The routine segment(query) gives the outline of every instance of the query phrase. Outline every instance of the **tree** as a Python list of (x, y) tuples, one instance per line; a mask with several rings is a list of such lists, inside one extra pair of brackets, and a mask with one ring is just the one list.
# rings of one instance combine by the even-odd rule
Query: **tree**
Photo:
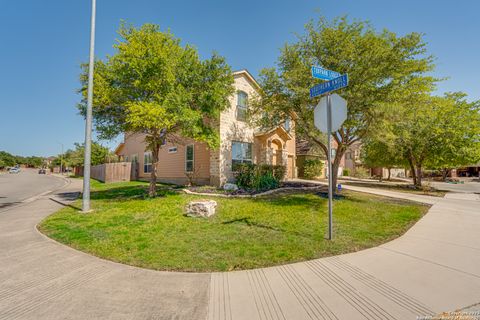
[(2, 160), (4, 164), (4, 166), (9, 167), (11, 167), (17, 164), (17, 160), (16, 157), (5, 151), (0, 151), (0, 160)]
[(383, 137), (377, 136), (367, 138), (362, 141), (362, 146), (361, 153), (362, 163), (369, 167), (384, 167), (388, 169), (388, 175), (387, 179), (390, 180), (391, 176), (391, 168), (398, 166), (404, 166), (405, 164), (400, 149), (396, 147), (392, 140), (387, 138), (383, 134)]
[[(420, 79), (428, 83), (434, 82), (432, 78), (423, 76), (424, 73), (433, 69), (432, 57), (426, 55), (425, 45), (420, 34), (411, 33), (401, 37), (386, 30), (376, 32), (367, 22), (357, 21), (351, 23), (345, 18), (336, 19), (330, 23), (321, 17), (316, 23), (312, 22), (307, 24), (305, 34), (298, 37), (296, 43), (284, 45), (277, 63), (277, 68), (268, 68), (261, 71), (260, 78), (262, 89), (258, 99), (251, 102), (253, 113), (258, 117), (250, 117), (261, 126), (274, 126), (293, 114), (297, 115), (297, 128), (303, 136), (307, 136), (321, 147), (327, 155), (326, 138), (313, 126), (313, 110), (320, 98), (313, 99), (309, 98), (309, 89), (320, 82), (312, 78), (310, 69), (312, 65), (317, 65), (349, 75), (349, 86), (339, 92), (348, 102), (348, 118), (339, 130), (331, 135), (339, 145), (333, 162), (333, 182), (336, 186), (338, 168), (342, 157), (349, 146), (367, 136), (371, 130), (372, 124), (378, 120), (376, 110), (377, 106), (394, 101), (402, 91), (405, 84), (413, 79)], [(279, 115), (277, 118), (262, 117), (262, 112)]]
[[(165, 141), (178, 141), (179, 137), (189, 138), (206, 142), (211, 148), (219, 145), (218, 133), (215, 129), (215, 120), (229, 104), (228, 98), (233, 92), (233, 77), (230, 67), (226, 64), (225, 59), (215, 54), (209, 59), (201, 60), (196, 50), (189, 45), (182, 46), (179, 39), (169, 32), (161, 32), (158, 25), (146, 24), (139, 28), (122, 24), (119, 30), (120, 39), (114, 46), (115, 54), (95, 63), (94, 94), (93, 112), (96, 129), (102, 138), (111, 138), (123, 132), (144, 134), (147, 147), (152, 153), (153, 166), (150, 180), (149, 195), (153, 197), (156, 193), (157, 164), (159, 150)], [(85, 114), (88, 66), (84, 65), (81, 77), (83, 98), (79, 108)]]
[(450, 168), (475, 163), (480, 160), (480, 102), (469, 102), (465, 99), (466, 95), (462, 93), (449, 93), (442, 97), (426, 95), (419, 95), (394, 106), (395, 112), (391, 111), (387, 123), (388, 133), (394, 136), (394, 144), (400, 151), (404, 160), (408, 162), (412, 172), (414, 184), (419, 187), (422, 183), (422, 168)]
[[(97, 165), (105, 163), (110, 159), (111, 152), (108, 148), (103, 146), (97, 142), (92, 142), (91, 147), (91, 165)], [(84, 162), (84, 143), (80, 144), (81, 143), (75, 143), (75, 150), (69, 150), (67, 151), (65, 159), (68, 164), (73, 167), (79, 166), (83, 166)]]

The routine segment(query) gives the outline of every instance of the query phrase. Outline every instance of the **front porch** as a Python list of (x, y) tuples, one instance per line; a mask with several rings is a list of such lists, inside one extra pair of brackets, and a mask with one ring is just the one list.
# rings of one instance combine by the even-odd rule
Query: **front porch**
[(289, 145), (294, 145), (294, 143), (286, 143), (290, 141), (294, 141), (294, 137), (286, 130), (282, 127), (278, 127), (267, 132), (260, 132), (255, 134), (254, 143), (256, 147), (256, 156), (257, 162), (261, 164), (282, 165), (286, 167), (286, 178), (291, 179), (296, 177), (296, 163), (295, 150), (290, 150)]

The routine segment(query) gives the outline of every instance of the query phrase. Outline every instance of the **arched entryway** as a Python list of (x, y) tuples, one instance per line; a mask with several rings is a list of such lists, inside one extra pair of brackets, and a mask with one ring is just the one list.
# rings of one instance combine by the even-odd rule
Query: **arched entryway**
[(271, 141), (272, 157), (272, 164), (275, 165), (282, 165), (283, 163), (282, 155), (283, 147), (281, 141), (277, 140), (279, 139), (275, 139)]

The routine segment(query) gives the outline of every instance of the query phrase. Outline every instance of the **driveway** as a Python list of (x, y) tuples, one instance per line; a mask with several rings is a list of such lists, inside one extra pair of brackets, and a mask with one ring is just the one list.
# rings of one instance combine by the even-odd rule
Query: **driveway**
[(480, 194), (480, 178), (477, 178), (473, 179), (465, 179), (461, 180), (465, 183), (457, 184), (442, 182), (435, 182), (437, 181), (431, 182), (432, 186), (440, 190), (444, 190), (452, 192), (461, 193), (475, 193)]
[(70, 202), (81, 187), (80, 180), (74, 180), (67, 187), (53, 194), (43, 195), (36, 200), (19, 206), (12, 206), (0, 213), (0, 319), (235, 319), (255, 320), (272, 319), (414, 319), (419, 316), (460, 309), (476, 310), (480, 301), (480, 204), (480, 196), (472, 193), (448, 194), (446, 198), (434, 198), (368, 188), (367, 192), (397, 197), (409, 196), (409, 200), (434, 203), (427, 215), (401, 237), (378, 247), (350, 254), (282, 266), (237, 272), (205, 274), (160, 272), (137, 268), (106, 261), (77, 251), (48, 239), (36, 231), (35, 225), (46, 216)]

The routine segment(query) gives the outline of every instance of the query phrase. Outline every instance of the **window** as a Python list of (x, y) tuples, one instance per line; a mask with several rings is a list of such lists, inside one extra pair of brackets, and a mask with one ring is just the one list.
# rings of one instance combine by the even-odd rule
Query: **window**
[(237, 165), (243, 163), (252, 163), (252, 145), (251, 143), (239, 142), (232, 142), (232, 170), (235, 171)]
[(335, 148), (333, 148), (332, 147), (331, 152), (332, 159), (335, 158), (337, 151), (337, 149)]
[(131, 155), (131, 162), (134, 163), (138, 163), (138, 154), (135, 154)]
[(168, 153), (177, 153), (177, 147), (171, 147), (168, 149)]
[(286, 131), (289, 132), (291, 127), (291, 120), (288, 116), (285, 120), (284, 125), (283, 125)]
[(144, 155), (144, 173), (148, 173), (152, 172), (152, 156), (151, 152), (145, 152)]
[(240, 121), (246, 121), (247, 109), (247, 104), (248, 96), (245, 92), (241, 91), (240, 90), (237, 94), (237, 104), (236, 115), (236, 119)]
[(193, 172), (194, 170), (194, 145), (188, 145), (186, 146), (185, 155), (185, 171), (188, 172)]

